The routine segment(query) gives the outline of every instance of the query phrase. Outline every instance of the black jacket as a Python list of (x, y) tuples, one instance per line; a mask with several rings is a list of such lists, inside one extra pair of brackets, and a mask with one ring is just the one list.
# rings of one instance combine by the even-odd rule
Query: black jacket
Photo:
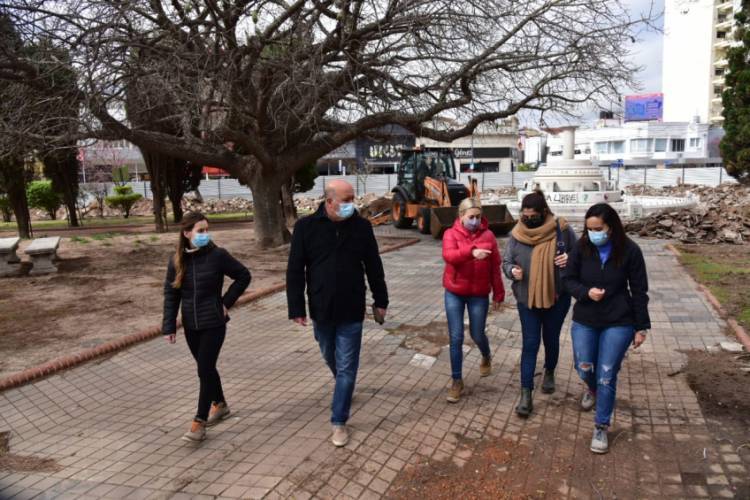
[(365, 273), (371, 289), (375, 306), (387, 309), (388, 297), (383, 267), (371, 223), (356, 214), (340, 223), (327, 218), (324, 202), (313, 215), (298, 220), (294, 229), (288, 263), (287, 276), (287, 295), (289, 318), (306, 317), (305, 292), (306, 287), (311, 319), (316, 321), (359, 322), (364, 321), (366, 302)]
[[(590, 256), (583, 255), (582, 242), (577, 243), (571, 253), (564, 273), (563, 280), (566, 289), (577, 301), (574, 307), (573, 320), (584, 325), (597, 328), (612, 326), (634, 326), (637, 331), (650, 329), (651, 324), (648, 309), (648, 280), (644, 257), (638, 244), (627, 238), (621, 265), (617, 266), (611, 255), (603, 267), (597, 249), (593, 248)], [(605, 290), (604, 298), (599, 302), (592, 301), (587, 294), (591, 288), (601, 288)]]
[[(250, 284), (251, 275), (248, 269), (225, 250), (211, 243), (195, 252), (184, 254), (183, 259), (185, 270), (181, 288), (177, 289), (172, 286), (176, 274), (172, 257), (170, 258), (164, 287), (164, 309), (162, 333), (168, 335), (175, 333), (177, 313), (181, 302), (183, 327), (188, 330), (201, 330), (224, 325), (229, 318), (224, 315), (223, 306), (230, 308)], [(225, 274), (234, 280), (222, 298), (223, 283)]]

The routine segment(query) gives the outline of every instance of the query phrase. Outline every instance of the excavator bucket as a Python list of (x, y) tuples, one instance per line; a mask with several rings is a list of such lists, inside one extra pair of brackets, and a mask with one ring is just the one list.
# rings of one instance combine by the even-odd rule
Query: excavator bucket
[(497, 236), (507, 235), (512, 229), (516, 222), (508, 210), (506, 205), (484, 205), (482, 208), (482, 213), (489, 223), (489, 229)]
[(445, 231), (453, 225), (458, 215), (458, 207), (439, 207), (431, 209), (430, 232), (435, 239), (441, 239)]
[[(483, 216), (486, 217), (489, 223), (489, 229), (497, 236), (501, 236), (506, 234), (511, 231), (516, 222), (508, 210), (506, 205), (484, 205), (482, 209)], [(431, 209), (430, 230), (433, 237), (437, 239), (441, 239), (445, 231), (452, 226), (458, 216), (458, 207), (440, 207)]]

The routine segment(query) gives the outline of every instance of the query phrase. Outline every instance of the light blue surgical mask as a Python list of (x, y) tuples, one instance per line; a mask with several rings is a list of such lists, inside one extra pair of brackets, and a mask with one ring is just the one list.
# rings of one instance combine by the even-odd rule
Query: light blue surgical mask
[(478, 218), (474, 218), (476, 219), (468, 219), (463, 222), (464, 227), (471, 232), (475, 232), (476, 231), (480, 228), (481, 224), (481, 220)]
[(605, 231), (596, 231), (588, 230), (588, 235), (589, 241), (597, 247), (605, 245), (609, 240), (609, 234)]
[(204, 232), (202, 233), (198, 233), (193, 236), (192, 241), (193, 246), (197, 248), (201, 248), (207, 245), (211, 241), (211, 237), (209, 233)]
[(341, 202), (339, 208), (337, 212), (337, 216), (343, 219), (346, 219), (352, 216), (354, 213), (355, 208), (353, 203), (349, 202), (350, 203), (345, 203)]

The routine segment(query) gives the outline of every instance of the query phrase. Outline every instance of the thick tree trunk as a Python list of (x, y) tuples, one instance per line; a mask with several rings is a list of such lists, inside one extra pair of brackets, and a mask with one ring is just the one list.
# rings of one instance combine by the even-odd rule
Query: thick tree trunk
[(19, 159), (11, 158), (0, 163), (0, 184), (2, 184), (7, 194), (8, 201), (15, 217), (19, 237), (27, 239), (31, 238), (33, 234), (30, 215), (26, 193), (26, 173), (23, 160)]
[(254, 208), (254, 227), (256, 243), (262, 249), (277, 247), (287, 243), (291, 240), (291, 235), (287, 227), (281, 204), (281, 179), (268, 176), (263, 176), (258, 172), (247, 181), (252, 191)]
[[(78, 219), (77, 206), (77, 199), (79, 190), (78, 183), (78, 173), (79, 165), (76, 149), (71, 148), (64, 150), (56, 150), (45, 154), (42, 158), (45, 173), (52, 181), (53, 185), (53, 189), (62, 195), (64, 204), (68, 213), (68, 219), (70, 227), (76, 227), (80, 226)], [(55, 214), (52, 218), (57, 219)]]
[(160, 233), (168, 231), (168, 223), (166, 213), (166, 207), (164, 202), (166, 195), (164, 185), (162, 155), (155, 153), (151, 153), (145, 150), (141, 149), (142, 156), (143, 156), (150, 179), (150, 183), (153, 199), (153, 210), (155, 230)]
[(281, 188), (281, 197), (282, 209), (285, 220), (288, 227), (292, 227), (296, 223), (298, 216), (293, 196), (294, 183), (294, 179), (293, 177), (283, 184)]
[(33, 234), (30, 215), (26, 197), (26, 192), (22, 185), (20, 190), (16, 189), (10, 189), (8, 193), (9, 200), (13, 209), (18, 231), (18, 236), (22, 238), (28, 239), (32, 238)]
[(181, 205), (182, 195), (177, 199), (173, 199), (175, 198), (170, 197), (170, 201), (172, 205), (174, 219), (174, 223), (177, 224), (181, 223), (183, 216), (183, 210)]
[(180, 223), (183, 216), (183, 211), (181, 206), (181, 202), (184, 195), (184, 181), (183, 177), (186, 167), (186, 161), (164, 157), (165, 166), (163, 172), (168, 197), (172, 205), (174, 220), (175, 223)]

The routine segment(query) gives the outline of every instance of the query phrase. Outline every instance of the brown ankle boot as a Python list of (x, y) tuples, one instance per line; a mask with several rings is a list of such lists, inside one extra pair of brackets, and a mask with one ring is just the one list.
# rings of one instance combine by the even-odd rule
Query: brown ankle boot
[(447, 401), (451, 403), (455, 403), (459, 401), (461, 396), (464, 389), (464, 384), (462, 379), (455, 380), (455, 378), (452, 382), (451, 387), (448, 392)]
[(491, 357), (487, 357), (483, 356), (480, 365), (480, 376), (482, 377), (486, 377), (490, 375), (491, 373)]

